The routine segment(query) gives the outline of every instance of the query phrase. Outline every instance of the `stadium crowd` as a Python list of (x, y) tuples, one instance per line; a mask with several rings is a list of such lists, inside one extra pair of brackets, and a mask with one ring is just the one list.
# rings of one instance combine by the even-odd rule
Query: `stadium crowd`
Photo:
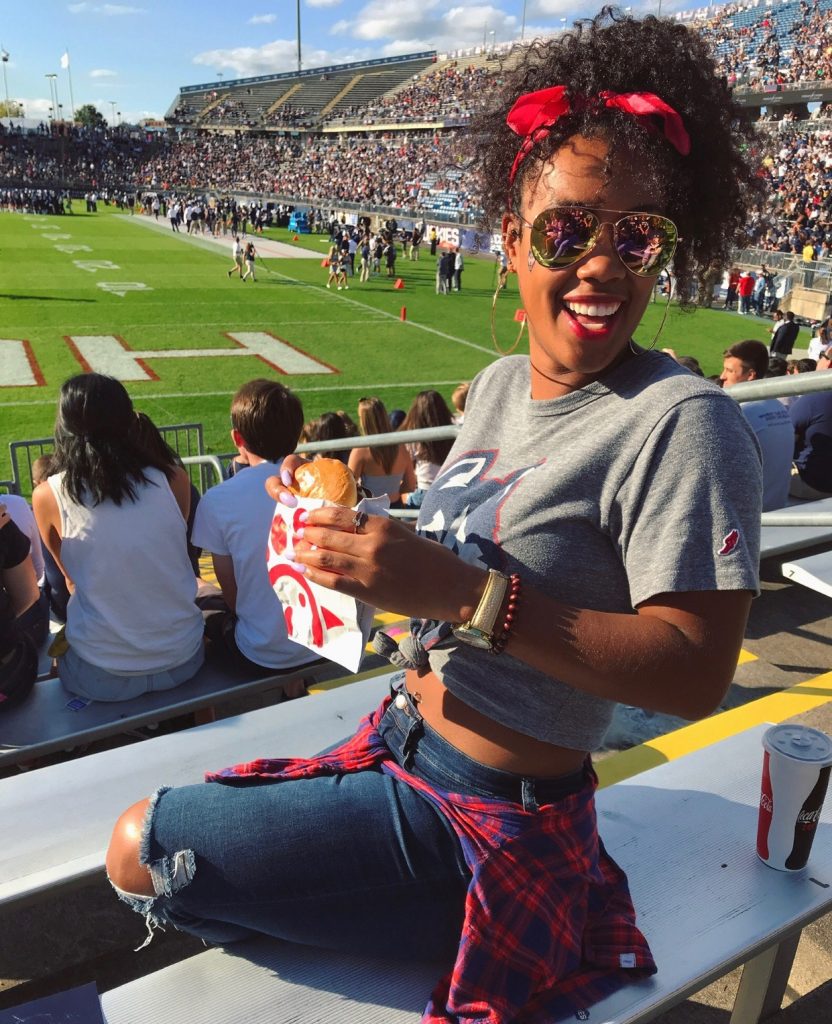
[(467, 121), (481, 103), (493, 78), (493, 72), (483, 67), (470, 66), (461, 69), (453, 65), (422, 75), (416, 75), (412, 84), (365, 105), (352, 107), (335, 112), (327, 119), (367, 125), (379, 123), (405, 123), (422, 120), (452, 120), (457, 123)]
[[(240, 132), (230, 135), (199, 128), (165, 138), (64, 126), (51, 131), (45, 127), (29, 135), (0, 128), (0, 185), (11, 189), (96, 190), (104, 195), (135, 189), (183, 192), (252, 191), (302, 203), (351, 202), (429, 215), (439, 209), (467, 218), (476, 215), (480, 206), (476, 186), (464, 173), (458, 131), (395, 131), (368, 138), (360, 134), (288, 136)], [(778, 122), (780, 131), (764, 135), (763, 171), (769, 182), (768, 200), (751, 210), (746, 245), (817, 259), (832, 255), (829, 215), (832, 204), (832, 132), (821, 125), (810, 130), (786, 117)], [(696, 28), (706, 38), (731, 82), (768, 87), (799, 79), (832, 78), (832, 13), (818, 0), (785, 6), (794, 15), (786, 30), (768, 7), (752, 12), (736, 3), (717, 9)], [(417, 120), (467, 120), (496, 73), (484, 66), (463, 66), (457, 62), (415, 77), (407, 86), (364, 106), (334, 113), (331, 118), (363, 125), (392, 120), (403, 125)], [(207, 124), (249, 124), (246, 108), (240, 99), (209, 93)], [(299, 104), (257, 114), (268, 126), (310, 126), (318, 115)], [(193, 121), (199, 99), (182, 98), (174, 118), (181, 124)], [(17, 209), (29, 194), (18, 192), (4, 202), (5, 209)]]

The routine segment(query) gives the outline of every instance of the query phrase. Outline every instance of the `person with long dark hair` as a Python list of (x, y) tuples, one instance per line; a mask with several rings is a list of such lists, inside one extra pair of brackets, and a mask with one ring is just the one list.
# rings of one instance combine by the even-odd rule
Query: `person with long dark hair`
[(33, 492), (33, 506), (41, 537), (66, 579), (71, 595), (67, 608), (66, 637), (69, 649), (58, 660), (58, 674), (69, 691), (95, 700), (123, 700), (151, 691), (174, 688), (193, 676), (204, 659), (202, 617), (195, 603), (196, 581), (185, 544), (191, 484), (184, 469), (140, 440), (131, 400), (122, 383), (110, 377), (92, 373), (69, 378), (61, 387), (55, 431), (55, 472)]
[[(757, 190), (753, 137), (702, 39), (677, 22), (650, 16), (640, 20), (606, 9), (597, 18), (521, 51), (470, 130), (474, 163), (490, 227), (499, 228), (526, 314), (528, 351), (492, 362), (474, 380), (461, 432), (421, 508), (416, 532), (392, 519), (332, 506), (297, 514), (296, 570), (311, 582), (412, 618), (409, 635), (378, 644), (403, 671), (396, 688), (342, 746), (310, 760), (263, 759), (210, 773), (210, 784), (162, 790), (121, 816), (107, 856), (107, 871), (123, 897), (152, 922), (170, 923), (220, 944), (257, 933), (364, 954), (443, 961), (423, 1019), (430, 1024), (584, 1019), (597, 999), (656, 970), (623, 874), (599, 838), (591, 753), (600, 746), (617, 702), (694, 719), (712, 713), (732, 681), (758, 576), (761, 493), (760, 450), (735, 401), (664, 354), (635, 340), (659, 274), (673, 266), (679, 300), (690, 305), (695, 277), (707, 266), (725, 262)], [(295, 462), (287, 458), (267, 490), (287, 506)], [(662, 250), (652, 261), (622, 242), (661, 230)], [(561, 221), (575, 226), (574, 242), (554, 245), (548, 227)]]

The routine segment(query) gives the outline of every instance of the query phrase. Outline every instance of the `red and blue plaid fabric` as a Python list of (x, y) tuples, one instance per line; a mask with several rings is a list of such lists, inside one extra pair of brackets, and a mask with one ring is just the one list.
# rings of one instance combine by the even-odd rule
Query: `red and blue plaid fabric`
[(277, 782), (380, 768), (420, 792), (445, 815), (457, 833), (471, 875), (459, 948), (453, 971), (437, 983), (422, 1017), (423, 1024), (547, 1024), (566, 1018), (588, 1019), (587, 1007), (629, 981), (655, 973), (656, 967), (646, 941), (637, 927), (625, 875), (605, 852), (598, 835), (594, 804), (595, 777), (578, 792), (531, 813), (515, 803), (445, 792), (410, 774), (395, 761), (376, 728), (390, 698), (362, 721), (355, 735), (334, 750), (309, 759), (259, 759), (206, 775), (206, 780), (234, 785), (267, 778)]

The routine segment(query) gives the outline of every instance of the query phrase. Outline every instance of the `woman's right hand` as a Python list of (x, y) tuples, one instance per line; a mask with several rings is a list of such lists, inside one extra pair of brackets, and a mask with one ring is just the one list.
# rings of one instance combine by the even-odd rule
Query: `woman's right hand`
[(0, 528), (6, 526), (11, 520), (10, 516), (4, 503), (0, 503)]

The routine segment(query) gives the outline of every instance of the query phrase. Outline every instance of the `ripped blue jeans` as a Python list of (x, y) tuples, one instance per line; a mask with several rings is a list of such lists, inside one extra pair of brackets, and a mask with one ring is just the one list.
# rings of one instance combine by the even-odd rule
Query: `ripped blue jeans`
[[(437, 809), (407, 784), (375, 770), (340, 775), (239, 787), (210, 783), (157, 791), (150, 802), (139, 857), (149, 867), (156, 897), (140, 897), (116, 890), (121, 898), (147, 919), (149, 929), (167, 923), (221, 945), (262, 933), (299, 943), (373, 955), (454, 960), (460, 937), (469, 873), (454, 830)], [(557, 779), (534, 780), (478, 764), (441, 737), (425, 722), (405, 690), (389, 707), (378, 729), (398, 762), (431, 784), (447, 790), (514, 800), (530, 809), (576, 791), (586, 782), (583, 771)]]

